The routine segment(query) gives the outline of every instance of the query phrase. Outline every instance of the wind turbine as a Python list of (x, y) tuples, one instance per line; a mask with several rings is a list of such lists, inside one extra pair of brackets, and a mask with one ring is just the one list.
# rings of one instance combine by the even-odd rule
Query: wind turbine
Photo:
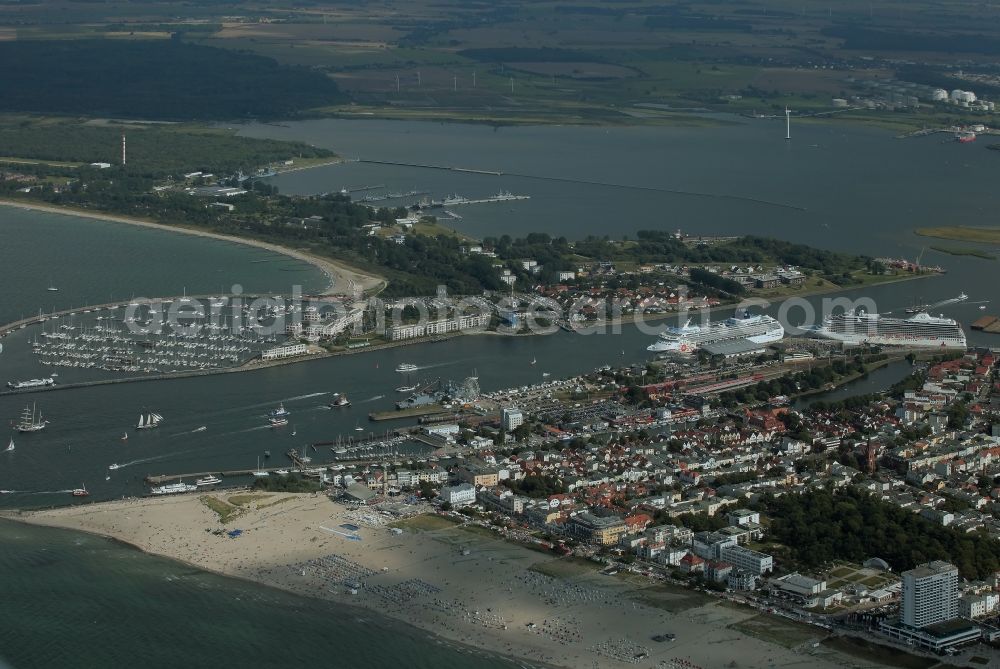
[(785, 139), (790, 141), (790, 111), (786, 105), (785, 109), (786, 123), (786, 135)]

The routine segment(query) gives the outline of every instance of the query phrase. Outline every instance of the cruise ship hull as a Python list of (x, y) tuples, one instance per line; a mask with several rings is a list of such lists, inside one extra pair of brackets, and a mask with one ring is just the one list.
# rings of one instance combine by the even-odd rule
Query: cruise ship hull
[(705, 328), (693, 327), (686, 325), (681, 328), (673, 328), (661, 334), (659, 340), (646, 348), (650, 351), (659, 352), (693, 353), (705, 345), (727, 341), (745, 340), (760, 344), (768, 344), (783, 340), (785, 333), (784, 329), (778, 321), (768, 316), (748, 316), (743, 318), (731, 318), (719, 323), (714, 323)]
[(818, 337), (837, 341), (850, 345), (867, 345), (939, 348), (950, 348), (963, 349), (967, 348), (967, 343), (964, 337), (960, 338), (949, 337), (941, 338), (855, 334), (832, 332), (821, 328), (814, 331)]
[(822, 326), (812, 331), (817, 337), (838, 341), (848, 345), (868, 345), (897, 346), (923, 348), (944, 348), (965, 349), (967, 345), (966, 336), (960, 325), (952, 319), (932, 317), (923, 311), (906, 319), (883, 317), (877, 314), (851, 313), (827, 317)]

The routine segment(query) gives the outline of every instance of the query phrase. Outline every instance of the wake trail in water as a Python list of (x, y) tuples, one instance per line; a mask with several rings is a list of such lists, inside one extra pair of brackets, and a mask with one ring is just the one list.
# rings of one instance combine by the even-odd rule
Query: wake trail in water
[(297, 401), (321, 396), (329, 394), (328, 390), (291, 397), (272, 400), (264, 402), (227, 409), (211, 414), (205, 415), (218, 415), (238, 413), (253, 409), (268, 407), (272, 406), (278, 403)]
[(173, 437), (189, 435), (203, 432), (207, 431), (207, 427), (201, 426), (188, 431), (187, 431), (172, 434), (169, 436)]
[(203, 451), (200, 449), (188, 449), (186, 450), (163, 454), (146, 458), (143, 458), (120, 464), (117, 469), (121, 469), (138, 464), (140, 464), (168, 459), (177, 456)]
[(367, 403), (379, 400), (384, 398), (386, 396), (382, 395), (377, 395), (370, 398), (361, 401), (361, 403)]

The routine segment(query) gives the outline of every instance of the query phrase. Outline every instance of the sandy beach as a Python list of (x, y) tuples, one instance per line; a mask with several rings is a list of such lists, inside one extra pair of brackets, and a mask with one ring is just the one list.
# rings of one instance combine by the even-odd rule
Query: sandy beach
[[(241, 512), (224, 525), (197, 495), (115, 501), (46, 510), (3, 514), (13, 520), (89, 532), (123, 541), (148, 552), (180, 560), (203, 569), (247, 579), (300, 594), (358, 605), (416, 626), (445, 639), (538, 664), (594, 669), (630, 667), (685, 669), (728, 667), (810, 667), (878, 666), (815, 644), (824, 637), (822, 629), (788, 625), (779, 619), (705, 595), (669, 586), (652, 585), (639, 575), (603, 576), (589, 565), (506, 542), (480, 526), (459, 526), (447, 519), (423, 515), (388, 524), (395, 519), (372, 508), (353, 509), (321, 495), (277, 493), (242, 501)], [(676, 635), (675, 641), (655, 642), (651, 637), (668, 632)], [(218, 492), (212, 495), (223, 501), (244, 493)], [(218, 530), (243, 530), (235, 539)]]
[(0, 206), (7, 206), (43, 212), (74, 216), (131, 225), (251, 246), (287, 256), (312, 265), (324, 272), (328, 280), (327, 288), (323, 291), (322, 295), (353, 295), (359, 290), (366, 295), (378, 294), (385, 286), (387, 281), (382, 277), (368, 274), (339, 262), (306, 252), (267, 242), (217, 233), (188, 227), (172, 226), (132, 217), (114, 215), (73, 208), (39, 204), (24, 201), (0, 199)]

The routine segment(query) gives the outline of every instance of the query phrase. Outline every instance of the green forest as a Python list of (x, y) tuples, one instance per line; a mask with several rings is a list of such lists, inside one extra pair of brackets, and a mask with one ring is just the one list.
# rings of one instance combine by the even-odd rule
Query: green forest
[(1000, 569), (1000, 543), (984, 534), (963, 532), (931, 522), (910, 511), (880, 500), (864, 492), (848, 489), (841, 491), (815, 490), (799, 495), (783, 495), (762, 500), (762, 510), (772, 519), (768, 537), (789, 552), (792, 559), (804, 568), (820, 568), (835, 560), (863, 561), (872, 557), (883, 558), (896, 572), (906, 570), (931, 560), (943, 560), (956, 564), (962, 577), (968, 579), (982, 579)]
[(303, 110), (343, 102), (345, 98), (331, 78), (307, 68), (281, 65), (271, 58), (171, 40), (83, 40), (27, 41), (0, 41), (0, 91), (0, 111), (171, 120), (277, 119), (299, 115)]
[(333, 157), (332, 152), (309, 146), (303, 143), (239, 137), (229, 131), (169, 125), (98, 126), (67, 122), (25, 122), (0, 124), (0, 157), (82, 163), (105, 162), (119, 165), (121, 157), (121, 135), (126, 133), (128, 170), (133, 176), (156, 178), (196, 171), (210, 172), (222, 176), (241, 170), (250, 174), (262, 165), (292, 158)]

